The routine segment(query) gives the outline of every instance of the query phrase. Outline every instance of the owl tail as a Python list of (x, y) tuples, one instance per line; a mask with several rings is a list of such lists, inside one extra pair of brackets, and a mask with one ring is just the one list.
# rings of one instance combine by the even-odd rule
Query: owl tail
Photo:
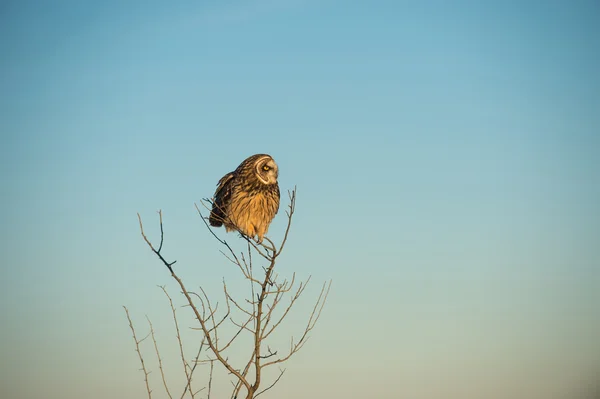
[(211, 226), (215, 227), (219, 227), (223, 225), (223, 222), (225, 217), (223, 211), (217, 207), (213, 205), (213, 208), (210, 214), (209, 218), (209, 222)]

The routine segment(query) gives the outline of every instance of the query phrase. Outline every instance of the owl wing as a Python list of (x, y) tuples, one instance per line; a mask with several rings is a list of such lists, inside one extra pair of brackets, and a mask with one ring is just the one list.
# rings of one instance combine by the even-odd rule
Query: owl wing
[(275, 197), (276, 201), (275, 210), (275, 215), (277, 214), (279, 209), (280, 203), (280, 191), (279, 186), (280, 185), (276, 184)]
[(234, 177), (234, 173), (230, 172), (224, 176), (219, 180), (217, 188), (214, 195), (212, 211), (209, 217), (209, 221), (211, 225), (217, 227), (221, 226), (226, 218), (225, 211), (227, 204), (230, 202), (232, 193), (230, 181)]

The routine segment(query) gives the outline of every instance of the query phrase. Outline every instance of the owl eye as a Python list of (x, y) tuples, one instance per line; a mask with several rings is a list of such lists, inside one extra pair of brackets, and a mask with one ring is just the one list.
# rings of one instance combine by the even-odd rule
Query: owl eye
[(269, 171), (270, 169), (270, 167), (266, 165), (264, 166), (263, 167), (264, 172), (265, 171)]

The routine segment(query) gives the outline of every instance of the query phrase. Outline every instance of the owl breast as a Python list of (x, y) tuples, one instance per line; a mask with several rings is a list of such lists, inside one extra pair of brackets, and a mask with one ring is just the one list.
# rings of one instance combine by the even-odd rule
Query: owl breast
[(231, 202), (228, 212), (229, 220), (225, 225), (227, 231), (238, 229), (248, 236), (253, 237), (257, 236), (260, 243), (268, 231), (269, 225), (277, 212), (279, 204), (278, 188), (274, 187), (271, 189), (267, 189), (252, 191), (240, 191), (233, 196), (237, 199)]

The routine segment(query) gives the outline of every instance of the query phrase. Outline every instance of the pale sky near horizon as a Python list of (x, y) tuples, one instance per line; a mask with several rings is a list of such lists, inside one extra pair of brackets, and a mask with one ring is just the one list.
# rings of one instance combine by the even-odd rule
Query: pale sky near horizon
[[(270, 153), (279, 164), (281, 192), (298, 186), (297, 211), (287, 249), (277, 268), (282, 276), (313, 277), (302, 302), (272, 346), (282, 349), (301, 329), (322, 281), (334, 279), (329, 301), (305, 348), (288, 362), (285, 377), (263, 398), (582, 399), (600, 377), (600, 29), (600, 7), (596, 1), (470, 1), (444, 2), (301, 0), (277, 1), (92, 2), (91, 1), (4, 1), (0, 6), (0, 157), (1, 195), (0, 397), (10, 399), (147, 398), (122, 304), (128, 307), (141, 335), (146, 329), (145, 314), (152, 319), (176, 393), (181, 373), (168, 305), (157, 285), (165, 285), (181, 305), (174, 282), (140, 238), (136, 212), (142, 215), (150, 238), (157, 239), (157, 209), (163, 209), (166, 233), (165, 252), (190, 287), (201, 285), (216, 296), (223, 278), (239, 290), (244, 287), (195, 212), (194, 203), (213, 194), (217, 180), (252, 153)], [(145, 346), (155, 398), (164, 397), (151, 346)], [(272, 224), (270, 236), (279, 241), (285, 226), (283, 209)], [(220, 229), (216, 233), (242, 248), (240, 240)], [(216, 397), (223, 397), (228, 382), (218, 379)], [(205, 382), (206, 368), (198, 374), (198, 386)]]

